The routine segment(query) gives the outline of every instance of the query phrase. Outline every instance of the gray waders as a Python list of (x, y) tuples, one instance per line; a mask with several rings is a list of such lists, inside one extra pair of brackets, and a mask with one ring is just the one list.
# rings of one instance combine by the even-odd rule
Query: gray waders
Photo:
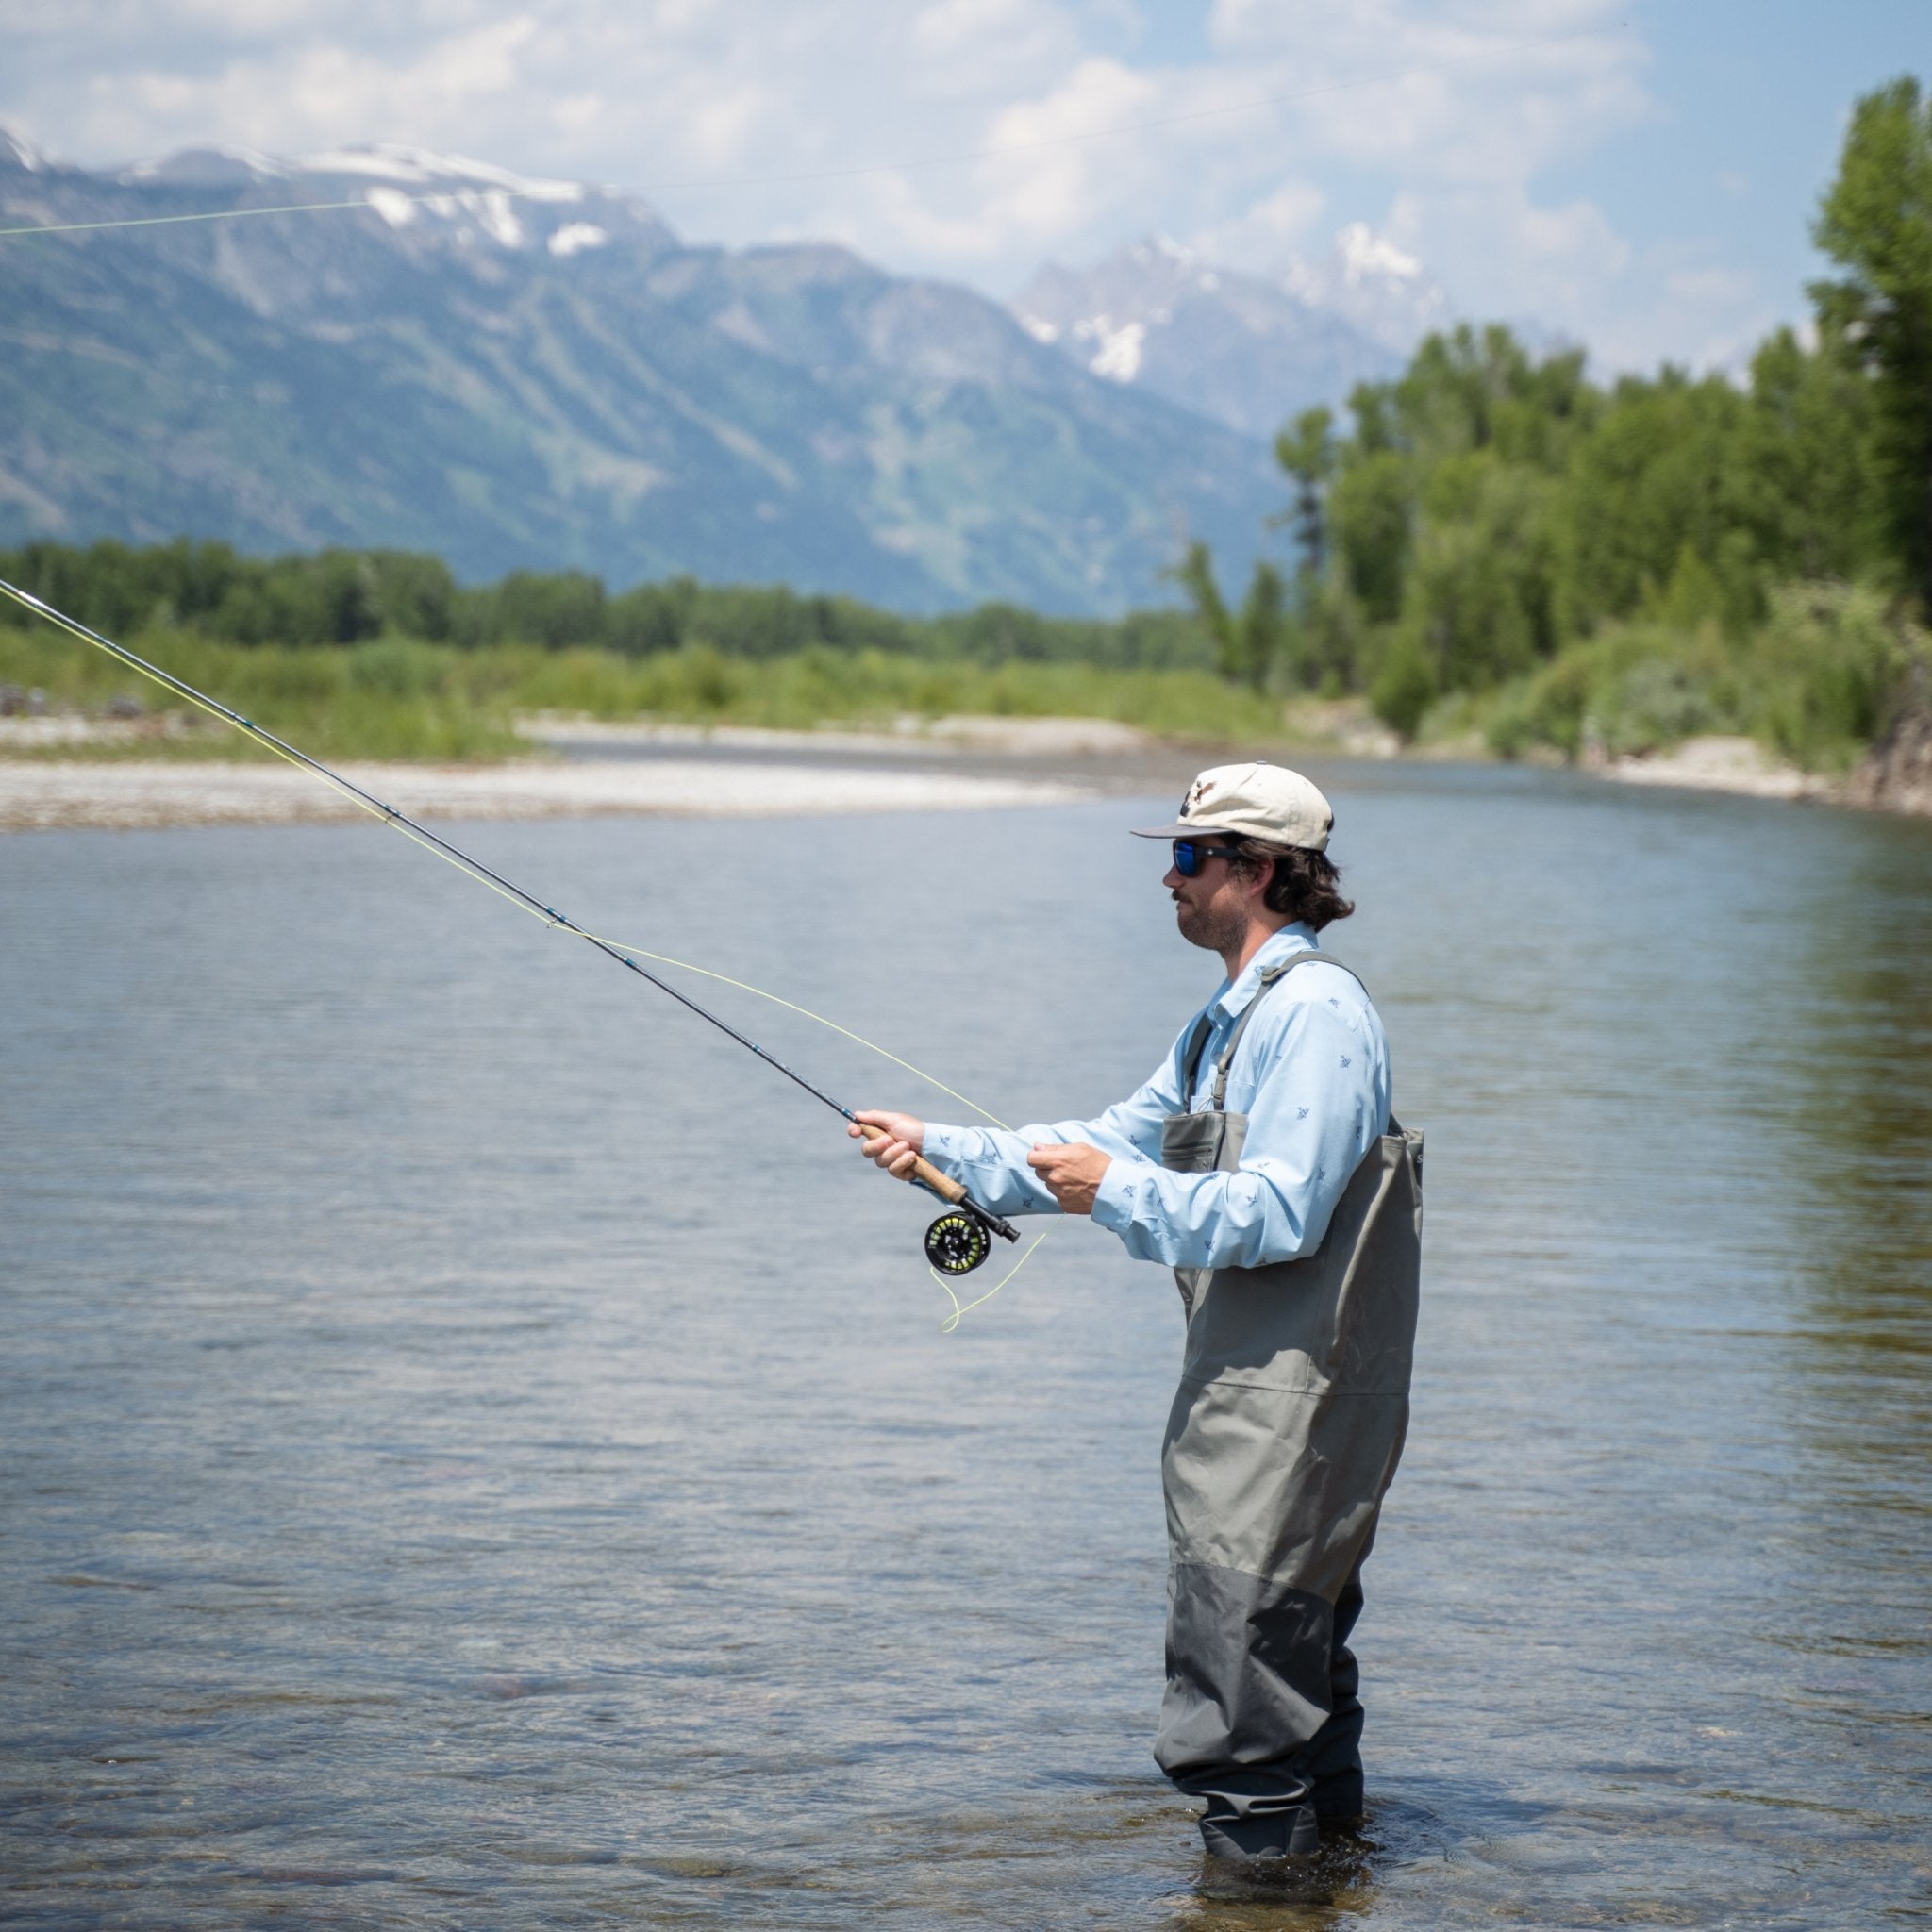
[[(1171, 1552), (1166, 1690), (1155, 1757), (1178, 1789), (1207, 1801), (1202, 1838), (1210, 1856), (1246, 1857), (1298, 1854), (1316, 1847), (1319, 1822), (1349, 1823), (1362, 1811), (1357, 1673), (1346, 1641), (1362, 1604), (1359, 1574), (1405, 1438), (1419, 1294), (1422, 1136), (1391, 1122), (1354, 1172), (1318, 1250), (1299, 1260), (1252, 1269), (1176, 1270), (1188, 1323), (1183, 1374), (1166, 1429), (1162, 1468)], [(1163, 1126), (1162, 1164), (1186, 1173), (1238, 1169), (1247, 1116), (1224, 1110), (1230, 1068), (1247, 1024), (1276, 981), (1301, 964), (1340, 961), (1310, 951), (1266, 974), (1218, 1059), (1210, 1110), (1169, 1116)], [(1205, 1015), (1189, 1044), (1181, 1091), (1191, 1099), (1210, 1024)]]

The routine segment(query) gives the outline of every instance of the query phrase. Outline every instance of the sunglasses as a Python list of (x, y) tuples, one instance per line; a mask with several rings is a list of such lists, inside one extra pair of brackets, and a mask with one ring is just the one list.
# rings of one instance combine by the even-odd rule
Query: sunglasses
[(1206, 861), (1214, 858), (1232, 858), (1238, 856), (1238, 848), (1224, 845), (1212, 845), (1191, 840), (1179, 840), (1173, 842), (1173, 860), (1174, 868), (1184, 878), (1193, 878), (1199, 874)]

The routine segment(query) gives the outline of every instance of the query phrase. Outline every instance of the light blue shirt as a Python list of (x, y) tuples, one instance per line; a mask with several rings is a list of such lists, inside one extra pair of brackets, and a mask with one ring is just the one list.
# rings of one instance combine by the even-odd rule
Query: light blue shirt
[(1338, 966), (1300, 966), (1269, 992), (1237, 1049), (1224, 1105), (1249, 1117), (1239, 1169), (1233, 1172), (1182, 1173), (1159, 1165), (1162, 1123), (1169, 1114), (1205, 1109), (1211, 1104), (1215, 1065), (1238, 1019), (1259, 991), (1261, 972), (1297, 953), (1320, 949), (1309, 927), (1296, 923), (1270, 937), (1233, 982), (1224, 981), (1204, 1010), (1212, 1021), (1192, 1092), (1182, 1100), (1183, 1060), (1199, 1014), (1191, 1018), (1164, 1062), (1139, 1091), (1094, 1120), (1027, 1125), (1014, 1131), (928, 1124), (924, 1150), (935, 1165), (967, 1186), (979, 1203), (1003, 1215), (1060, 1211), (1026, 1161), (1029, 1148), (1042, 1142), (1088, 1142), (1111, 1157), (1091, 1214), (1138, 1257), (1184, 1268), (1253, 1267), (1294, 1259), (1317, 1249), (1348, 1180), (1391, 1118), (1391, 1084), (1386, 1039), (1379, 1019), (1357, 979)]

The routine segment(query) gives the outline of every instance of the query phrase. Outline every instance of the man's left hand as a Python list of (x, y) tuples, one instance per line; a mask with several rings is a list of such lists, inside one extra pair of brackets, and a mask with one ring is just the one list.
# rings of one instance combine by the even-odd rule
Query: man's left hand
[(1037, 1143), (1028, 1154), (1027, 1160), (1066, 1214), (1091, 1215), (1099, 1185), (1112, 1162), (1110, 1157), (1088, 1143)]

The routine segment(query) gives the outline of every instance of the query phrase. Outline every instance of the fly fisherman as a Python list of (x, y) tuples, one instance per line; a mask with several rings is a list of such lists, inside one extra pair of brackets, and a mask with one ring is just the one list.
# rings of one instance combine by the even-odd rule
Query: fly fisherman
[(1259, 761), (1208, 769), (1190, 788), (1175, 824), (1137, 834), (1174, 843), (1168, 888), (1183, 939), (1221, 956), (1227, 977), (1141, 1089), (1097, 1118), (1006, 1131), (927, 1124), (907, 1114), (863, 1110), (855, 1119), (887, 1130), (862, 1151), (902, 1178), (920, 1153), (996, 1213), (1084, 1213), (1120, 1237), (1130, 1255), (1174, 1267), (1188, 1321), (1182, 1378), (1169, 1419), (1161, 1458), (1171, 1553), (1166, 1685), (1155, 1757), (1178, 1789), (1207, 1803), (1200, 1825), (1208, 1857), (1260, 1877), (1317, 1847), (1321, 1828), (1354, 1824), (1363, 1808), (1357, 1666), (1346, 1644), (1363, 1603), (1359, 1574), (1404, 1440), (1418, 1294), (1422, 1140), (1391, 1120), (1390, 1062), (1382, 1024), (1360, 981), (1319, 950), (1316, 934), (1352, 911), (1325, 853), (1334, 815), (1321, 791), (1298, 773)]

